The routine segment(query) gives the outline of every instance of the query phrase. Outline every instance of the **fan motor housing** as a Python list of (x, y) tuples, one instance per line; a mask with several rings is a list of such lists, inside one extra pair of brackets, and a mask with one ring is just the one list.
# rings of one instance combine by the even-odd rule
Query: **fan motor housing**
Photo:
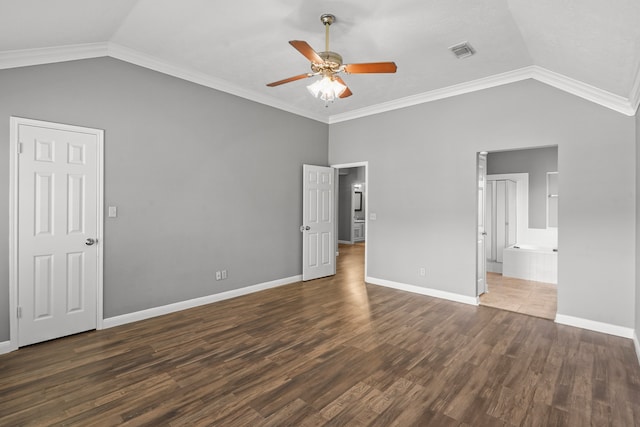
[(320, 73), (326, 71), (338, 72), (342, 66), (343, 62), (342, 56), (336, 52), (327, 51), (317, 53), (324, 61), (324, 63), (312, 63), (311, 68), (314, 73)]

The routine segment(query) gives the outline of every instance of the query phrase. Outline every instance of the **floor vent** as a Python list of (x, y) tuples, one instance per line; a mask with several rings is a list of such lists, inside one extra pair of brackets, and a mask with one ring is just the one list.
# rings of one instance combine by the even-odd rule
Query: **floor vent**
[(458, 59), (461, 59), (469, 57), (475, 54), (475, 49), (466, 41), (450, 47), (449, 48), (454, 54)]

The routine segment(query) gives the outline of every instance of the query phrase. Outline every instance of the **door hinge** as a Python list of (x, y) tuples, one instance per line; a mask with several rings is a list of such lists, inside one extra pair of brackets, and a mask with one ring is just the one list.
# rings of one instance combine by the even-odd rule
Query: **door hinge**
[(22, 307), (17, 307), (17, 317), (18, 319), (22, 318)]
[(22, 154), (23, 150), (23, 143), (18, 143), (18, 153), (21, 154)]

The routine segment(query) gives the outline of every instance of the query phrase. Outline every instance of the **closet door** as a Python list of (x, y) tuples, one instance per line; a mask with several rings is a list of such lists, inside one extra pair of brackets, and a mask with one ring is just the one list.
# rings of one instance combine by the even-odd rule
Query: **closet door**
[(485, 240), (485, 247), (486, 259), (490, 261), (495, 261), (495, 238), (494, 234), (495, 222), (494, 214), (495, 210), (495, 201), (494, 197), (495, 191), (495, 181), (486, 181), (485, 197), (486, 195), (485, 204), (485, 232), (487, 233), (487, 237)]
[(503, 251), (505, 247), (507, 234), (506, 219), (507, 210), (506, 209), (506, 200), (507, 196), (506, 189), (506, 183), (504, 180), (496, 181), (495, 195), (496, 205), (495, 217), (496, 219), (496, 228), (495, 232), (496, 240), (496, 262), (503, 262)]
[(509, 247), (517, 243), (517, 227), (516, 204), (516, 182), (508, 180), (506, 182), (506, 241), (506, 247)]

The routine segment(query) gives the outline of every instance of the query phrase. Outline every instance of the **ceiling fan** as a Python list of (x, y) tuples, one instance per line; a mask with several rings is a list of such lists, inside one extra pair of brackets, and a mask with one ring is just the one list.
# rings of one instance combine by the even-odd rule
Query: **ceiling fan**
[(267, 86), (272, 87), (310, 77), (321, 75), (323, 77), (306, 88), (315, 96), (327, 102), (333, 101), (336, 97), (345, 98), (353, 94), (338, 74), (342, 72), (349, 74), (376, 73), (395, 73), (397, 69), (395, 62), (384, 62), (349, 64), (343, 64), (342, 56), (329, 50), (329, 27), (337, 20), (333, 14), (323, 14), (320, 19), (325, 27), (325, 51), (317, 52), (305, 41), (297, 40), (288, 41), (290, 44), (311, 62), (311, 72), (291, 77), (267, 84)]

